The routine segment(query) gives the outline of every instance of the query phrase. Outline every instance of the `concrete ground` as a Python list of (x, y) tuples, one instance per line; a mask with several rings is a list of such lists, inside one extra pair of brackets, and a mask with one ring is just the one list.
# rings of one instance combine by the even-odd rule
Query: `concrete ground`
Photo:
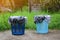
[(15, 36), (17, 35), (12, 35), (10, 29), (9, 31), (1, 32), (0, 33), (0, 40), (60, 40), (60, 30), (50, 30), (48, 34), (37, 34), (36, 31), (28, 30), (26, 30), (25, 35)]

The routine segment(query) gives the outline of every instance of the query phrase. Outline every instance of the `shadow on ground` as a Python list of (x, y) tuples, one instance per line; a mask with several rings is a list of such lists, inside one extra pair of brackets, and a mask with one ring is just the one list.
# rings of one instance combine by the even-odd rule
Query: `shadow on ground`
[(36, 31), (28, 30), (26, 30), (25, 35), (16, 36), (11, 34), (11, 31), (9, 30), (10, 31), (0, 32), (0, 40), (60, 40), (60, 30), (50, 30), (48, 34), (37, 34)]

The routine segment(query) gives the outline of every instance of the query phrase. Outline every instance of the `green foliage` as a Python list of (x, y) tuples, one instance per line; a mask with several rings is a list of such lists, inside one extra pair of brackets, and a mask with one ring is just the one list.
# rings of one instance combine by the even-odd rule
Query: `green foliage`
[[(13, 13), (6, 12), (6, 13), (0, 15), (0, 31), (7, 30), (11, 28), (11, 27), (8, 22), (8, 18), (11, 16), (26, 16), (27, 18), (26, 29), (36, 29), (36, 25), (34, 23), (34, 19), (33, 19), (35, 15), (45, 15), (49, 13), (42, 11), (44, 12), (40, 11), (42, 12), (32, 12), (30, 13), (26, 11), (22, 11), (22, 12), (19, 10)], [(51, 16), (51, 21), (49, 25), (49, 28), (52, 29), (60, 29), (60, 13), (59, 15), (60, 12), (54, 14), (50, 14)]]
[(51, 15), (52, 17), (51, 16), (51, 21), (49, 27), (51, 29), (60, 29), (60, 14), (55, 14)]

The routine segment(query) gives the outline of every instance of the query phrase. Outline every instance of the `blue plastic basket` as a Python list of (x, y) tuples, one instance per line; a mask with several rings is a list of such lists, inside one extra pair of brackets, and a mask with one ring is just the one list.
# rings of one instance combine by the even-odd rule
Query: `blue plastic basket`
[(12, 34), (15, 35), (24, 35), (25, 31), (25, 23), (21, 24), (19, 24), (11, 25)]
[(48, 23), (45, 19), (42, 23), (36, 23), (36, 25), (37, 31), (36, 29), (37, 33), (42, 33), (40, 34), (44, 33), (48, 33)]

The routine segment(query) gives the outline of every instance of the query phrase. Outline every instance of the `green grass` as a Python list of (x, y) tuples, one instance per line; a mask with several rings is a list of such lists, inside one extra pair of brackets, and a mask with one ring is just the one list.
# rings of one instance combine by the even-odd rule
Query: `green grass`
[(60, 12), (52, 14), (51, 14), (47, 12), (42, 11), (44, 12), (32, 12), (30, 13), (26, 11), (22, 11), (22, 13), (19, 9), (18, 11), (12, 13), (6, 12), (0, 15), (0, 31), (2, 31), (10, 29), (11, 27), (8, 22), (8, 18), (11, 16), (26, 16), (27, 18), (26, 29), (33, 29), (31, 30), (36, 29), (36, 27), (34, 23), (34, 16), (37, 15), (44, 15), (48, 14), (51, 15), (51, 20), (49, 25), (49, 29), (60, 29), (60, 13), (59, 15)]

